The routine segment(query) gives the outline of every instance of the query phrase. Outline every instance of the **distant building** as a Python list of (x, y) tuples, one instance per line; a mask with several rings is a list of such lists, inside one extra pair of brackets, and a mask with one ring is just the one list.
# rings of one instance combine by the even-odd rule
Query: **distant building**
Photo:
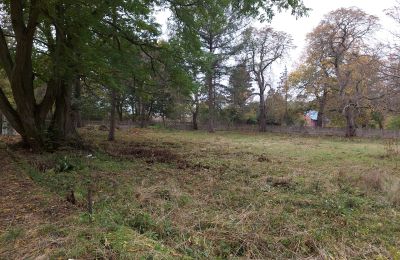
[(311, 111), (307, 111), (304, 115), (304, 118), (306, 122), (306, 124), (305, 125), (309, 127), (317, 127), (318, 115), (318, 111), (313, 110), (309, 110)]

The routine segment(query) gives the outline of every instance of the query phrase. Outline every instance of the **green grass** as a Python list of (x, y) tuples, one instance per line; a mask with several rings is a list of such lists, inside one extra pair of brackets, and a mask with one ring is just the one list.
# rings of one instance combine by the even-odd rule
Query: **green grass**
[(24, 234), (24, 230), (20, 227), (12, 227), (3, 234), (0, 238), (0, 240), (4, 243), (8, 243), (12, 242), (16, 240)]
[[(396, 183), (400, 178), (398, 155), (388, 154), (385, 142), (380, 140), (293, 137), (285, 135), (221, 132), (212, 135), (202, 132), (173, 131), (156, 129), (146, 130), (133, 129), (128, 132), (119, 132), (115, 143), (106, 143), (106, 133), (83, 131), (82, 135), (97, 147), (92, 157), (87, 157), (88, 152), (62, 151), (52, 154), (36, 155), (33, 161), (47, 163), (49, 168), (38, 172), (36, 164), (29, 163), (33, 158), (21, 158), (24, 170), (39, 184), (51, 192), (64, 196), (72, 188), (81, 206), (81, 215), (70, 224), (70, 230), (55, 230), (51, 227), (43, 227), (42, 232), (70, 237), (69, 243), (53, 252), (54, 256), (78, 258), (82, 257), (111, 256), (121, 259), (144, 258), (217, 258), (221, 259), (241, 257), (256, 258), (304, 258), (308, 257), (370, 259), (400, 259), (400, 187), (397, 191)], [(86, 196), (89, 185), (94, 186), (94, 213), (90, 217), (85, 211)]]

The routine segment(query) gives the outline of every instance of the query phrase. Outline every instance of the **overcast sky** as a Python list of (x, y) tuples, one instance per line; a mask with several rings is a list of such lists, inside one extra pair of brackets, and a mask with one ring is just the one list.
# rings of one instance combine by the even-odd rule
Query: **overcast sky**
[[(283, 69), (284, 65), (286, 64), (290, 72), (299, 61), (301, 54), (306, 46), (305, 45), (306, 35), (313, 30), (327, 13), (342, 7), (357, 7), (363, 10), (367, 13), (379, 17), (382, 28), (380, 32), (375, 35), (377, 39), (384, 42), (390, 40), (391, 36), (390, 32), (395, 30), (396, 26), (392, 20), (385, 14), (385, 10), (396, 5), (396, 0), (328, 0), (303, 0), (306, 6), (312, 9), (307, 17), (303, 17), (296, 20), (289, 12), (280, 13), (276, 15), (270, 24), (268, 23), (261, 24), (257, 22), (253, 25), (256, 27), (260, 27), (265, 25), (269, 25), (278, 30), (286, 32), (293, 36), (294, 44), (298, 47), (291, 52), (291, 58), (278, 65), (274, 69), (275, 79), (278, 78)], [(157, 15), (158, 22), (163, 25), (164, 30), (166, 29), (166, 25), (169, 14), (168, 12), (162, 12)]]
[(305, 5), (313, 10), (310, 12), (308, 17), (304, 17), (297, 20), (288, 13), (283, 13), (276, 15), (271, 24), (272, 27), (278, 30), (287, 32), (292, 35), (294, 42), (297, 47), (291, 54), (291, 61), (288, 61), (289, 70), (299, 59), (301, 54), (305, 47), (305, 41), (306, 35), (316, 27), (323, 18), (325, 14), (342, 7), (357, 7), (363, 10), (367, 13), (379, 17), (382, 28), (381, 31), (376, 34), (376, 38), (381, 41), (389, 41), (391, 37), (390, 31), (396, 30), (394, 22), (385, 13), (385, 9), (391, 8), (396, 4), (396, 0), (336, 0), (332, 1), (322, 0), (304, 0)]

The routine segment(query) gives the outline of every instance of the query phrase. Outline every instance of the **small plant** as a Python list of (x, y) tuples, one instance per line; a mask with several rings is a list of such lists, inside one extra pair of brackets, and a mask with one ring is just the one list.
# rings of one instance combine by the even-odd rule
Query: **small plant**
[(67, 156), (65, 156), (63, 157), (57, 161), (57, 163), (55, 167), (55, 171), (59, 173), (64, 172), (68, 172), (72, 171), (75, 167), (74, 166), (70, 161)]
[(186, 195), (183, 195), (179, 197), (178, 201), (178, 205), (181, 207), (183, 207), (187, 205), (192, 202), (192, 200), (190, 196)]
[(150, 230), (154, 227), (154, 222), (150, 215), (146, 213), (140, 213), (136, 215), (131, 219), (129, 220), (128, 221), (127, 225), (136, 230), (140, 233), (142, 234)]
[(7, 231), (0, 239), (6, 242), (10, 242), (14, 241), (23, 235), (24, 232), (22, 228), (18, 227), (14, 228), (12, 228)]

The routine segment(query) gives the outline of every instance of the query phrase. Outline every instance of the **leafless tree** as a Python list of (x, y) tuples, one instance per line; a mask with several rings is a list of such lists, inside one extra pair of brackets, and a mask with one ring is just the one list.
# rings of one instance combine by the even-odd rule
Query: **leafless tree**
[(257, 83), (259, 92), (255, 93), (260, 97), (259, 114), (259, 124), (261, 133), (266, 131), (266, 98), (265, 94), (267, 89), (271, 87), (270, 81), (268, 79), (268, 73), (270, 70), (272, 65), (279, 60), (285, 57), (290, 49), (294, 48), (292, 37), (286, 33), (273, 30), (272, 28), (268, 26), (258, 30), (253, 28), (251, 28), (245, 31), (244, 36), (244, 41), (245, 51), (248, 62), (254, 81)]

